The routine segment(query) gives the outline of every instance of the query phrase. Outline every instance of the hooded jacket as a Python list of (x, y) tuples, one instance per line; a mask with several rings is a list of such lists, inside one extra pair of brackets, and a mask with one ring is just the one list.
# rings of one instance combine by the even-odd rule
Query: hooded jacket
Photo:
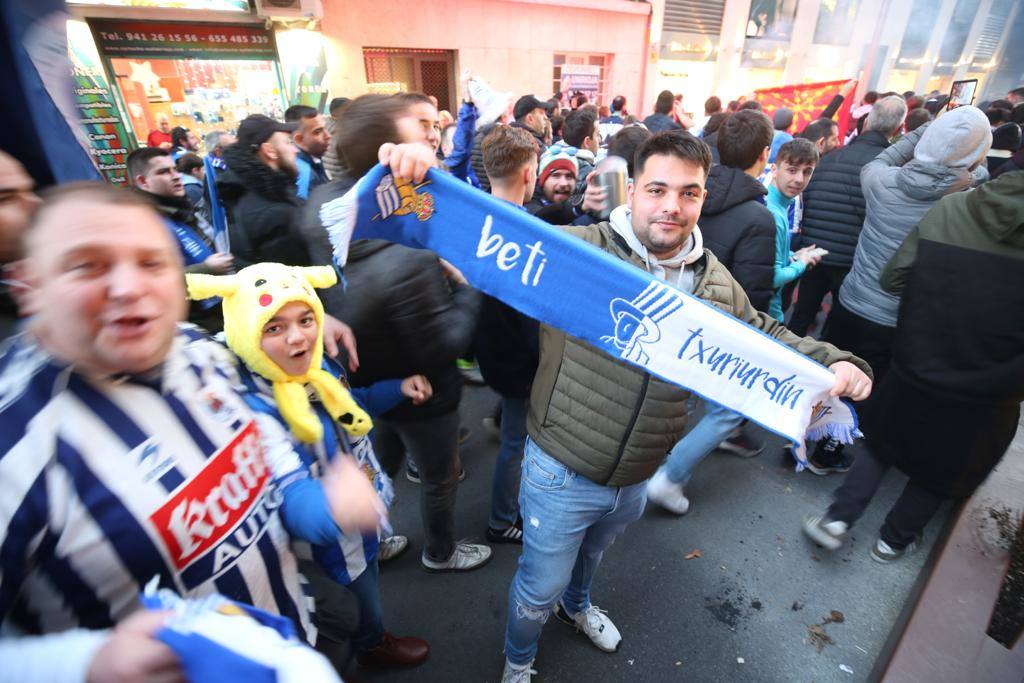
[(775, 248), (775, 223), (770, 211), (759, 201), (766, 193), (765, 187), (740, 169), (716, 165), (711, 168), (706, 185), (707, 193), (699, 221), (705, 245), (729, 271), (745, 292), (756, 310), (767, 312), (773, 292), (772, 286)]
[(298, 231), (300, 205), (296, 197), (295, 179), (262, 163), (254, 154), (236, 144), (225, 150), (224, 157), (229, 169), (219, 176), (217, 183), (218, 195), (223, 202), (229, 218), (229, 232), (231, 248), (238, 268), (262, 262), (273, 262), (296, 266), (310, 265), (308, 254)]
[(891, 144), (882, 132), (869, 131), (858, 136), (849, 144), (823, 156), (803, 194), (803, 211), (801, 224), (802, 246), (816, 245), (829, 251), (822, 259), (822, 265), (848, 268), (852, 266), (854, 254), (865, 218), (865, 202), (860, 179), (861, 169)]
[(856, 248), (852, 269), (842, 284), (839, 296), (843, 306), (856, 315), (879, 325), (895, 327), (899, 298), (882, 290), (879, 284), (880, 272), (910, 231), (936, 202), (944, 196), (967, 189), (987, 179), (986, 168), (979, 166), (991, 145), (991, 133), (987, 117), (978, 108), (965, 106), (950, 111), (934, 121), (922, 126), (895, 143), (862, 168), (861, 181), (866, 207), (864, 226)]
[(1006, 173), (974, 190), (945, 197), (935, 205), (907, 237), (881, 275), (882, 287), (901, 297), (892, 369), (878, 389), (878, 410), (868, 437), (879, 441), (872, 446), (885, 461), (896, 465), (918, 483), (945, 496), (960, 497), (970, 495), (1002, 458), (1017, 431), (1020, 405), (1024, 398), (1024, 246), (1024, 171)]

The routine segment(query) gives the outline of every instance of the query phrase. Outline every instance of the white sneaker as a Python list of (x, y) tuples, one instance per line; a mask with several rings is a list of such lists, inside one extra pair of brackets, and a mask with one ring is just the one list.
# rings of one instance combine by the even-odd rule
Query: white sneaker
[(678, 515), (686, 514), (689, 508), (689, 499), (684, 495), (682, 486), (671, 481), (663, 470), (658, 470), (647, 483), (647, 499)]
[(574, 616), (570, 617), (560, 601), (555, 609), (555, 616), (565, 623), (575, 626), (577, 630), (586, 634), (594, 645), (605, 652), (616, 652), (619, 648), (622, 639), (619, 631), (604, 611), (593, 604), (586, 610)]
[(818, 544), (831, 551), (839, 549), (842, 545), (849, 527), (846, 523), (838, 520), (830, 521), (823, 516), (809, 516), (804, 520), (803, 527), (805, 534)]
[(532, 675), (538, 674), (536, 670), (532, 669), (532, 662), (521, 666), (513, 664), (506, 659), (504, 671), (501, 679), (501, 683), (530, 683)]
[(408, 538), (401, 535), (394, 535), (381, 539), (379, 542), (378, 556), (377, 558), (379, 562), (385, 562), (398, 556), (408, 548)]
[(491, 559), (492, 550), (488, 545), (458, 542), (452, 554), (447, 560), (439, 562), (429, 559), (424, 549), (421, 559), (423, 566), (427, 571), (436, 573), (447, 572), (461, 572), (476, 569), (487, 563)]

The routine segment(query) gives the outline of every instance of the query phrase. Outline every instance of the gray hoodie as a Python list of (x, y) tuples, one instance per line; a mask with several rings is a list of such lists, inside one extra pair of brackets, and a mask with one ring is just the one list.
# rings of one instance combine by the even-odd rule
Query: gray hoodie
[(861, 180), (866, 209), (864, 226), (859, 238), (851, 270), (843, 282), (839, 295), (843, 306), (857, 315), (879, 325), (896, 327), (899, 298), (882, 290), (879, 281), (881, 271), (911, 230), (942, 196), (973, 187), (988, 178), (987, 170), (981, 165), (991, 145), (992, 137), (987, 117), (978, 108), (965, 106), (953, 110), (903, 137), (862, 168)]

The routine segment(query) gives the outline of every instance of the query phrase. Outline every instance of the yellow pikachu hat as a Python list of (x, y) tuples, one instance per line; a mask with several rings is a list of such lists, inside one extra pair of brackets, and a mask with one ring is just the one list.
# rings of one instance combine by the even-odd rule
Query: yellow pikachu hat
[[(332, 266), (292, 267), (274, 263), (260, 263), (245, 268), (233, 275), (218, 276), (201, 274), (186, 274), (189, 297), (195, 301), (218, 296), (223, 298), (224, 329), (229, 347), (254, 371), (273, 383), (274, 399), (280, 412), (297, 438), (305, 443), (315, 443), (323, 437), (323, 426), (310, 405), (305, 385), (312, 386), (331, 416), (352, 436), (364, 436), (372, 427), (371, 420), (336, 378), (322, 369), (324, 310), (313, 288), (326, 288), (336, 283), (337, 277)], [(289, 376), (261, 349), (263, 327), (282, 307), (291, 302), (300, 302), (308, 305), (313, 312), (319, 329), (320, 339), (312, 351), (309, 370), (305, 376)]]

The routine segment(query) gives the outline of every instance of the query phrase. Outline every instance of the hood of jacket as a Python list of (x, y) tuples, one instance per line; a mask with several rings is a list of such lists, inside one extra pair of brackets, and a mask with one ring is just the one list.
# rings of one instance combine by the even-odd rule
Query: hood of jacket
[(1024, 172), (1018, 171), (1004, 174), (992, 181), (985, 183), (968, 194), (965, 200), (967, 209), (977, 222), (978, 227), (990, 235), (995, 241), (1004, 243), (1020, 248), (1024, 248)]
[(975, 182), (975, 177), (967, 167), (955, 168), (937, 164), (921, 162), (915, 158), (900, 169), (895, 179), (898, 189), (906, 196), (914, 200), (927, 201), (936, 200), (948, 194), (970, 188)]
[(249, 190), (271, 201), (280, 202), (292, 202), (295, 195), (295, 178), (284, 172), (276, 170), (266, 165), (254, 154), (241, 148), (236, 144), (224, 150), (224, 158), (230, 169), (218, 177), (217, 185), (218, 195), (228, 206), (233, 205)]
[(914, 149), (914, 160), (927, 165), (936, 165), (956, 169), (972, 169), (982, 162), (992, 144), (992, 134), (990, 124), (986, 116), (980, 109), (970, 106), (963, 106), (943, 114), (929, 125)]
[(754, 178), (738, 169), (715, 164), (710, 170), (706, 184), (707, 196), (700, 212), (706, 215), (713, 215), (721, 213), (737, 205), (750, 200), (757, 200), (767, 193), (765, 187)]

